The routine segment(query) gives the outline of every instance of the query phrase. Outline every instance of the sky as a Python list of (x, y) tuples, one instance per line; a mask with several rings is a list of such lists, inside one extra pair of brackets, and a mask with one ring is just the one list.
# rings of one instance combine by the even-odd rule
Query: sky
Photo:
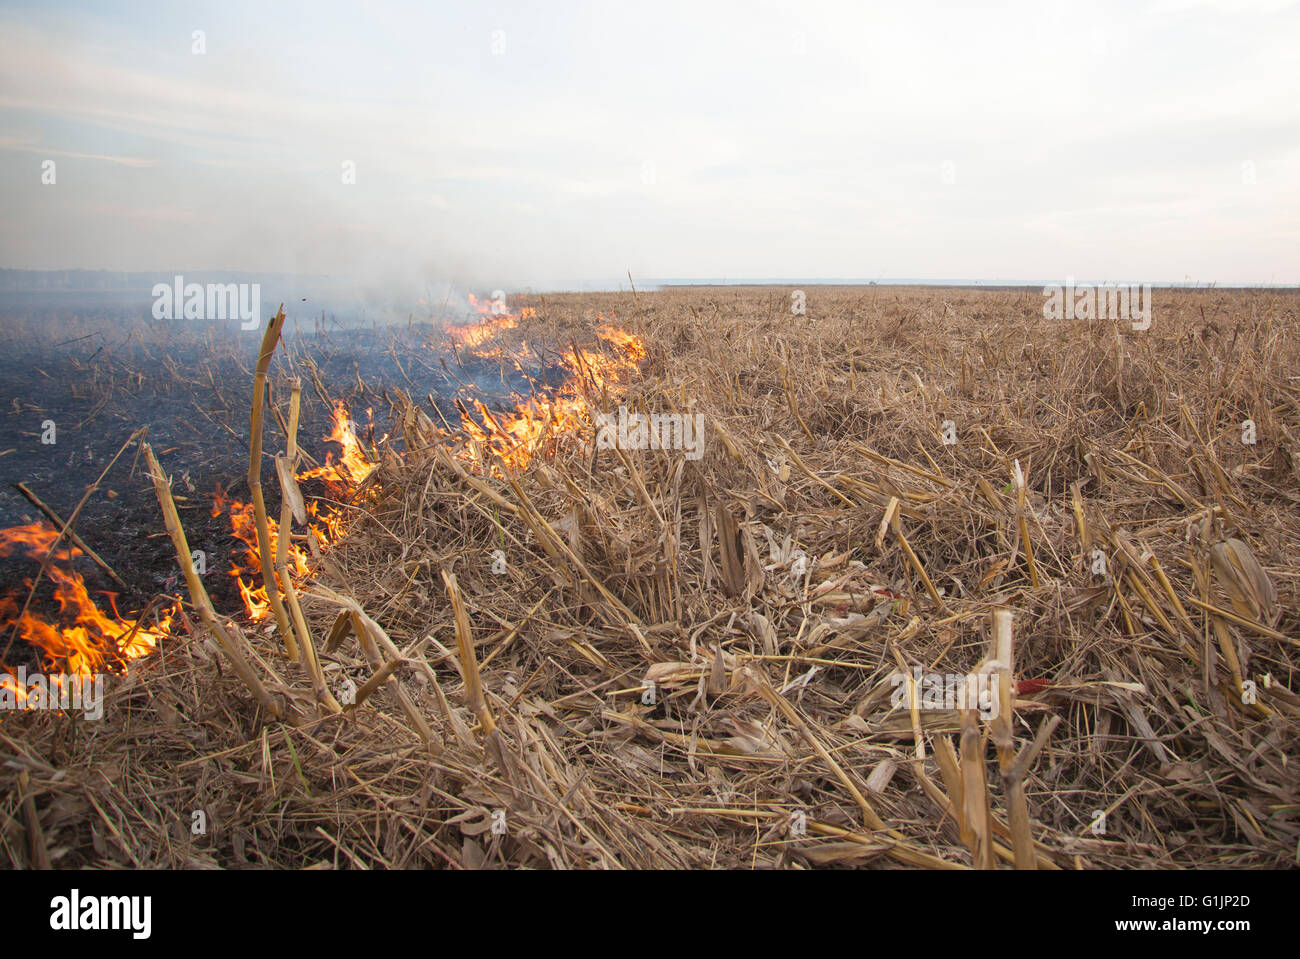
[(345, 275), (378, 284), (433, 280), (516, 289), (558, 289), (618, 277), (873, 277), (1297, 283), (1300, 273), (1300, 4), (1273, 0), (970, 4), (765, 2), (325, 3), (225, 0), (220, 3), (0, 3), (0, 267), (32, 269), (217, 270)]

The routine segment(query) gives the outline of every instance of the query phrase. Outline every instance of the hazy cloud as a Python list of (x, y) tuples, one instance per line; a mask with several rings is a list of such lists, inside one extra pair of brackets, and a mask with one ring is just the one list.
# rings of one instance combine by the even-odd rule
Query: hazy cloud
[[(623, 275), (690, 276), (1124, 277), (1278, 282), (1295, 280), (1294, 241), (1300, 229), (1300, 76), (1294, 68), (1297, 5), (1282, 3), (1009, 3), (995, 12), (930, 2), (864, 11), (826, 4), (507, 4), (436, 11), (395, 2), (362, 7), (233, 3), (178, 9), (162, 4), (0, 9), (0, 183), (4, 183), (3, 265), (28, 268), (219, 269), (351, 274), (375, 283), (399, 274), (534, 288)], [(41, 160), (58, 161), (57, 186), (41, 183)], [(191, 54), (193, 30), (204, 30), (205, 54)]]

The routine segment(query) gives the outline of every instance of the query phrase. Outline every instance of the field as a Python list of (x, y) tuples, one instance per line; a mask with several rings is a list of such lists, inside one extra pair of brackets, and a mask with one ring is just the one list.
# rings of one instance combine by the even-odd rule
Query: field
[[(733, 287), (522, 297), (430, 339), (397, 328), (383, 341), (401, 375), (366, 390), (370, 366), (342, 363), (313, 384), (308, 344), (277, 345), (213, 367), (224, 427), (166, 401), (129, 404), (116, 375), (92, 399), (152, 430), (129, 445), (108, 481), (130, 501), (131, 536), (109, 551), (185, 598), (148, 650), (110, 676), (101, 721), (66, 712), (17, 711), (0, 719), (0, 863), (64, 867), (1009, 868), (1294, 867), (1300, 854), (1300, 694), (1300, 293), (1157, 289), (1148, 330), (1118, 320), (1045, 320), (1041, 290), (808, 287), (802, 315), (787, 288)], [(270, 519), (297, 530), (273, 597), (243, 603), (229, 576), (182, 576), (193, 537), (215, 537), (201, 492), (248, 470), (248, 413), (257, 371), (269, 365), (270, 407), (255, 419), (267, 456), (256, 455)], [(346, 390), (352, 417), (373, 406), (373, 430), (336, 429), (341, 456), (297, 459)], [(621, 410), (678, 426), (663, 450), (598, 426)], [(454, 402), (415, 375), (453, 352), (475, 355)], [(291, 520), (280, 491), (298, 484), (331, 518)], [(299, 441), (290, 372), (319, 400)], [(172, 376), (158, 343), (142, 342), (150, 388)], [(257, 534), (247, 530), (249, 586), (256, 586)], [(528, 372), (531, 400), (502, 402)], [(152, 590), (125, 573), (140, 609)], [(473, 403), (496, 369), (497, 396)], [(79, 482), (89, 484), (125, 436)]]

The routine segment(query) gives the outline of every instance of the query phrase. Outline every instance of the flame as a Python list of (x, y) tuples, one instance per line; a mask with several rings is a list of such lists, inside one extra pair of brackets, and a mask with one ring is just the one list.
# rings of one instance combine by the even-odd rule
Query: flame
[[(228, 514), (233, 536), (243, 544), (228, 572), (235, 578), (246, 614), (254, 623), (265, 619), (270, 615), (270, 605), (265, 586), (261, 584), (261, 564), (253, 503), (231, 499), (219, 485), (212, 497), (212, 517)], [(356, 433), (355, 426), (345, 402), (336, 401), (332, 414), (333, 428), (322, 440), (339, 443), (343, 450), (337, 462), (331, 454), (327, 454), (325, 465), (296, 473), (297, 480), (323, 479), (332, 494), (342, 497), (362, 483), (377, 468), (366, 455)], [(310, 518), (308, 529), (322, 547), (337, 542), (345, 533), (345, 523), (341, 509), (322, 505), (317, 499), (306, 504)], [(310, 574), (309, 553), (291, 540), (286, 548), (289, 571), (296, 581)], [(270, 548), (273, 556), (277, 553), (280, 532), (276, 520), (268, 515), (267, 519)]]
[(588, 397), (616, 386), (634, 375), (648, 352), (639, 337), (613, 325), (613, 313), (607, 317), (597, 313), (598, 335), (610, 350), (594, 350), (575, 347), (566, 352), (560, 362), (572, 375), (550, 397), (536, 396), (519, 400), (512, 411), (492, 413), (479, 399), (471, 398), (470, 403), (483, 424), (462, 416), (462, 426), (473, 442), (460, 450), (457, 455), (477, 469), (492, 471), (497, 468), (489, 461), (496, 460), (514, 469), (522, 469), (537, 455), (548, 455), (563, 437), (579, 433), (595, 425)]
[[(260, 621), (269, 614), (269, 602), (264, 586), (255, 585), (260, 578), (260, 557), (253, 503), (228, 498), (220, 486), (212, 496), (213, 503), (211, 516), (218, 517), (226, 511), (229, 515), (233, 535), (244, 544), (228, 572), (235, 578), (246, 612), (253, 621)], [(294, 575), (305, 576), (309, 571), (306, 552), (291, 541), (287, 547), (287, 562)], [(279, 529), (276, 520), (268, 516), (268, 528), (271, 550), (274, 556), (278, 547)]]
[[(640, 338), (613, 325), (614, 316), (595, 315), (601, 349), (571, 348), (561, 357), (560, 365), (570, 373), (566, 380), (553, 394), (520, 398), (509, 412), (492, 412), (478, 399), (470, 396), (461, 424), (470, 442), (454, 453), (476, 471), (499, 473), (502, 466), (521, 469), (536, 455), (551, 455), (561, 441), (593, 426), (590, 397), (616, 387), (635, 374), (648, 353)], [(266, 620), (270, 611), (265, 588), (260, 585), (260, 557), (252, 505), (228, 498), (220, 488), (213, 495), (213, 517), (228, 513), (233, 535), (244, 544), (229, 572), (235, 577), (246, 613), (254, 621)], [(297, 473), (299, 480), (321, 479), (339, 499), (354, 492), (376, 468), (359, 440), (347, 405), (337, 400), (333, 412), (333, 429), (324, 440), (338, 443), (343, 451), (337, 459), (328, 454), (325, 465)], [(469, 295), (469, 303), (481, 319), (460, 325), (444, 324), (444, 332), (460, 346), (478, 356), (494, 356), (513, 360), (521, 372), (524, 368), (519, 358), (489, 344), (500, 334), (537, 315), (531, 307), (510, 313), (499, 301), (488, 303)], [(317, 499), (307, 503), (310, 532), (323, 547), (339, 541), (346, 533), (344, 511)], [(291, 574), (296, 579), (310, 574), (308, 553), (291, 541), (287, 546)], [(271, 549), (275, 551), (280, 531), (275, 521), (268, 516)]]
[(483, 319), (463, 324), (443, 324), (444, 333), (461, 347), (476, 352), (478, 347), (506, 330), (515, 328), (520, 320), (536, 317), (536, 310), (527, 306), (518, 314), (510, 313), (501, 301), (481, 302), (472, 294), (468, 294), (469, 303)]
[[(121, 618), (115, 607), (115, 593), (106, 593), (110, 615), (106, 615), (94, 602), (81, 575), (71, 568), (72, 561), (83, 553), (75, 546), (64, 543), (49, 556), (45, 574), (54, 586), (54, 597), (61, 608), (56, 622), (44, 621), (29, 609), (24, 613), (16, 591), (0, 597), (0, 632), (7, 636), (15, 628), (19, 637), (42, 652), (42, 667), (50, 674), (85, 674), (122, 671), (127, 663), (155, 650), (163, 637), (169, 635), (172, 611), (160, 616), (157, 628), (145, 629), (136, 622)], [(43, 562), (59, 534), (50, 526), (40, 522), (0, 530), (0, 558), (24, 557)], [(11, 670), (0, 674), (0, 682), (25, 701), (25, 690), (19, 690)], [(30, 589), (33, 581), (27, 578), (23, 585)]]
[(332, 415), (334, 424), (331, 433), (322, 439), (340, 444), (342, 451), (341, 459), (336, 463), (331, 454), (327, 454), (326, 465), (299, 473), (297, 478), (301, 481), (316, 478), (322, 478), (332, 485), (346, 490), (358, 485), (368, 477), (375, 467), (365, 454), (357, 437), (355, 426), (345, 403), (337, 399)]

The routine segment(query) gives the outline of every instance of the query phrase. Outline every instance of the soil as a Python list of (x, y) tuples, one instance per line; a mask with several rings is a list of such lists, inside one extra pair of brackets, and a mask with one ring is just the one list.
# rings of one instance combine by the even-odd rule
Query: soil
[[(225, 514), (212, 516), (213, 494), (221, 490), (234, 499), (247, 500), (248, 413), (260, 331), (240, 332), (236, 326), (160, 320), (114, 302), (102, 307), (55, 297), (36, 303), (30, 298), (0, 308), (0, 529), (44, 519), (17, 487), (20, 482), (66, 521), (100, 474), (117, 457), (98, 489), (86, 501), (74, 528), (129, 587), (124, 591), (86, 556), (74, 563), (102, 610), (110, 600), (124, 616), (161, 594), (173, 595), (182, 589), (177, 563), (132, 434), (141, 427), (173, 480), (174, 497), (191, 546), (207, 553), (206, 584), (218, 609), (236, 612), (241, 604), (229, 570), (233, 552), (241, 548)], [(544, 349), (529, 372), (457, 351), (432, 321), (348, 328), (311, 318), (290, 322), (270, 373), (272, 403), (287, 399), (285, 377), (298, 374), (303, 382), (300, 446), (318, 463), (340, 453), (340, 445), (328, 439), (333, 401), (342, 400), (351, 411), (360, 439), (373, 441), (391, 429), (391, 389), (430, 399), (450, 424), (460, 420), (453, 399), (463, 385), (496, 410), (562, 376)], [(16, 595), (20, 606), (38, 562), (30, 556), (0, 559), (0, 595)], [(278, 508), (272, 458), (276, 450), (268, 432), (262, 476), (272, 516)], [(33, 601), (33, 612), (53, 618), (58, 611), (46, 582)], [(324, 495), (321, 481), (307, 481), (304, 494)], [(34, 661), (34, 657), (12, 650), (10, 665)], [(447, 317), (450, 322), (473, 322), (469, 315)]]

